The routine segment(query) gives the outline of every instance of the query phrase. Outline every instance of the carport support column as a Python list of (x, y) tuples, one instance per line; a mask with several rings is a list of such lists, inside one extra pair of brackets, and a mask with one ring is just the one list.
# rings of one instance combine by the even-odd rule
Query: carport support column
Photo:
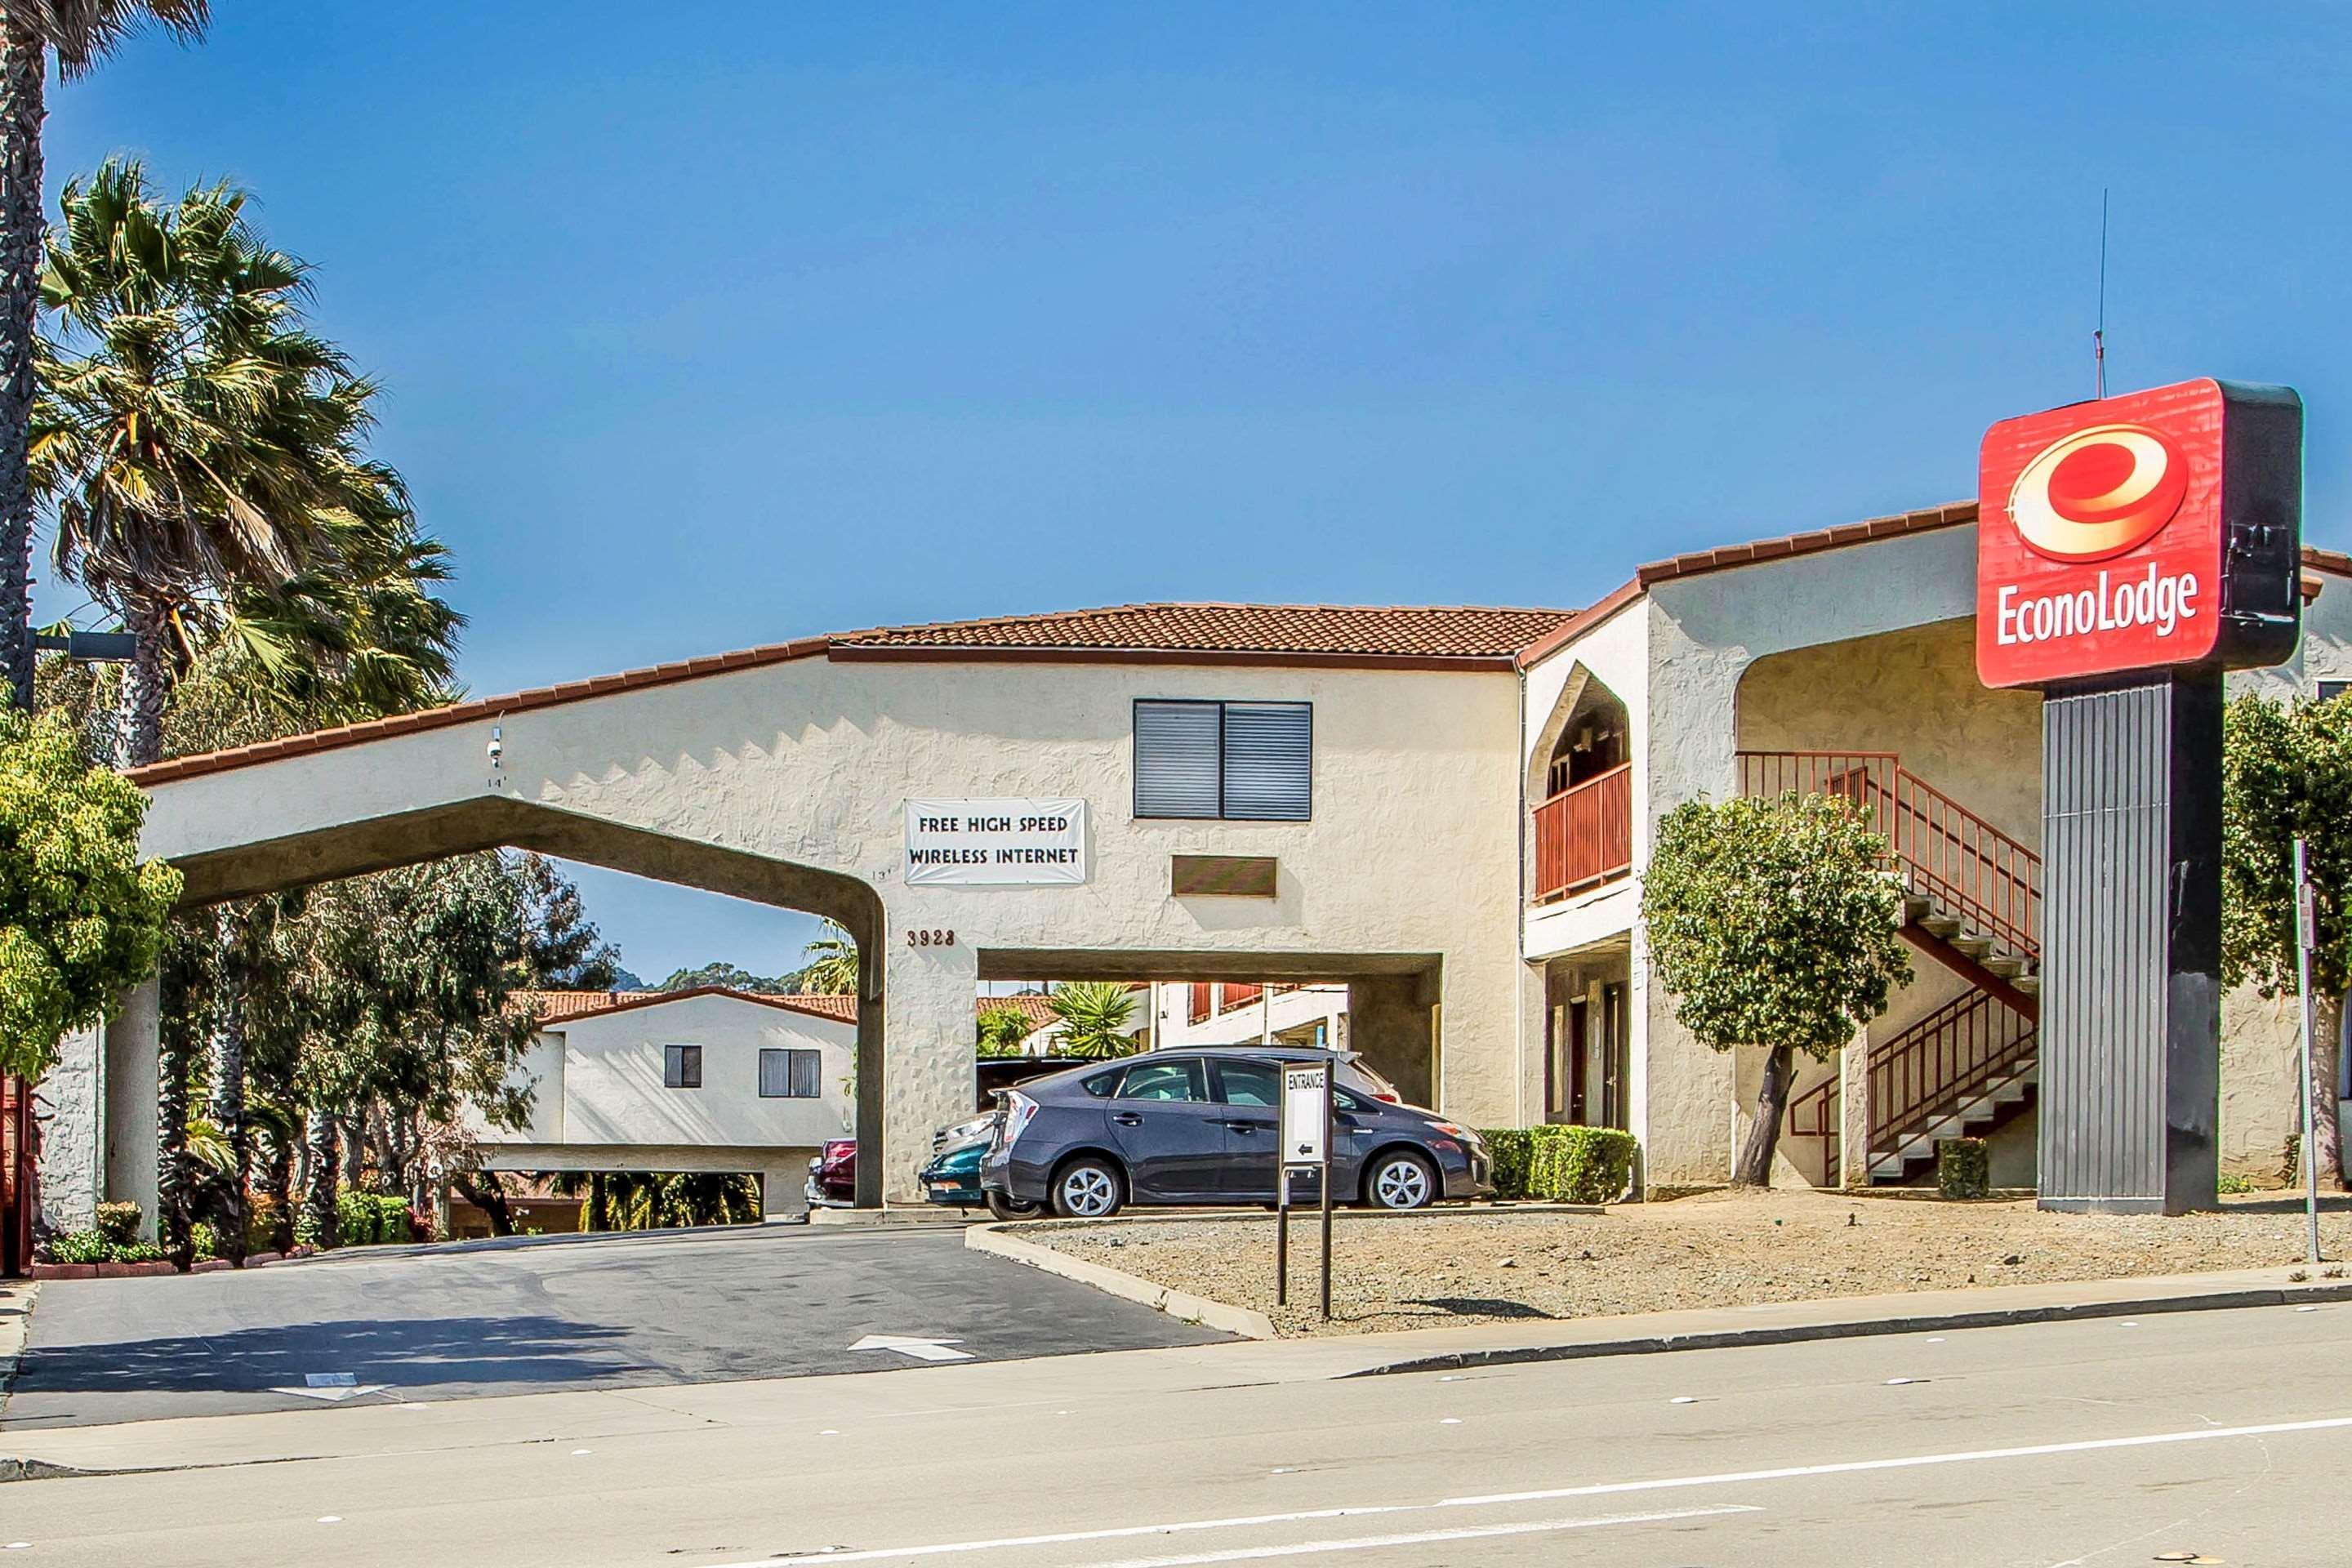
[(887, 1033), (883, 1044), (878, 1087), (881, 1162), (869, 1159), (867, 1033), (861, 1028), (858, 1202), (921, 1203), (916, 1172), (929, 1156), (933, 1131), (972, 1116), (976, 1093), (975, 998), (978, 980), (978, 952), (959, 938), (954, 944), (908, 944), (904, 924), (886, 916), (880, 935), (887, 974)]
[(2039, 1206), (2075, 1212), (2177, 1214), (2217, 1203), (2221, 918), (2222, 682), (2219, 671), (2181, 671), (2095, 687), (2048, 692), (2043, 706), (2043, 979), (2040, 1014)]
[(159, 1184), (160, 984), (152, 979), (127, 992), (105, 1027), (102, 1129), (104, 1169), (103, 1197), (109, 1201), (136, 1201), (142, 1212), (142, 1236), (155, 1238)]

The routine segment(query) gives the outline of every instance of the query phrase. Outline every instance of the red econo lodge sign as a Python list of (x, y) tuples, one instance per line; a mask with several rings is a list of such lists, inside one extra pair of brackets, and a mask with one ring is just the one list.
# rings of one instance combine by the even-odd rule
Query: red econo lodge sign
[(2233, 667), (2272, 663), (2291, 654), (2299, 628), (2301, 404), (2292, 390), (2200, 380), (2001, 421), (1989, 430), (1980, 447), (1977, 663), (1987, 686), (2028, 686), (2210, 662)]

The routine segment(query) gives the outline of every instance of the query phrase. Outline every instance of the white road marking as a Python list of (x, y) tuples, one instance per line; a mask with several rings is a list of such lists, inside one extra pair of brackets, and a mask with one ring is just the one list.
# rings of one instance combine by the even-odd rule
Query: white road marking
[(1557, 1489), (1447, 1498), (1437, 1507), (1471, 1507), (1623, 1493), (1958, 1464), (2352, 1427), (2352, 1415), (2305, 1421), (2200, 1429), (2143, 1436), (1873, 1459)]
[(1091, 1568), (1192, 1568), (1200, 1565), (1347, 1552), (1675, 1521), (1762, 1510), (1751, 1505), (1728, 1505), (1639, 1514), (1539, 1521), (1365, 1537), (1340, 1538), (1277, 1545), (1236, 1548), (1192, 1554), (1122, 1560), (1095, 1564)]
[(1524, 1502), (2019, 1458), (2232, 1438), (2352, 1428), (2352, 1415), (2295, 1422), (2207, 1428), (2132, 1436), (1801, 1466), (1506, 1493), (1452, 1497), (1427, 1503), (1376, 1504), (1186, 1521), (843, 1552), (815, 1550), (720, 1565), (717, 1568), (774, 1568), (778, 1563), (821, 1562), (827, 1563), (891, 1561), (1351, 1518), (1386, 1516)]
[(927, 1362), (948, 1362), (976, 1359), (972, 1353), (947, 1348), (961, 1342), (959, 1339), (868, 1333), (849, 1348), (852, 1352), (882, 1350), (897, 1352)]

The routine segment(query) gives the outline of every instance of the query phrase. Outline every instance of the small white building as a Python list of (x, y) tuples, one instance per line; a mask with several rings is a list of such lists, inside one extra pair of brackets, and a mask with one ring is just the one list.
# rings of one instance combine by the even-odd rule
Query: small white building
[(1195, 982), (1159, 984), (1151, 986), (1152, 1040), (1157, 1047), (1244, 1045), (1268, 1041), (1286, 1045), (1348, 1049), (1348, 986), (1344, 984), (1267, 984)]
[(534, 1088), (533, 1113), (523, 1127), (500, 1130), (469, 1112), (467, 1131), (480, 1146), (487, 1169), (539, 1172), (637, 1171), (751, 1173), (761, 1178), (763, 1214), (772, 1216), (802, 1213), (806, 1163), (824, 1140), (844, 1135), (852, 1123), (856, 1001), (848, 996), (769, 995), (717, 986), (674, 992), (541, 992), (532, 997), (543, 1023), (514, 1076)]

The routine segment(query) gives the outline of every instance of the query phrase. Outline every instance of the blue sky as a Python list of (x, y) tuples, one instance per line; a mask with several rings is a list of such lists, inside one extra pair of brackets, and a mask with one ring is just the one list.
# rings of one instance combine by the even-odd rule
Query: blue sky
[[(191, 52), (152, 38), (51, 99), (50, 183), (117, 151), (142, 154), (166, 187), (226, 174), (254, 188), (272, 237), (319, 265), (318, 323), (387, 384), (380, 446), (459, 559), (467, 681), (480, 694), (827, 629), (1148, 598), (1584, 604), (1659, 554), (1967, 496), (1980, 430), (1996, 418), (2087, 395), (2100, 188), (2113, 187), (2109, 382), (2118, 391), (2205, 374), (2294, 384), (2309, 405), (2308, 534), (2346, 546), (2352, 321), (2342, 301), (2351, 241), (2352, 11), (2306, 7), (1310, 5), (822, 7), (492, 1), (356, 6), (221, 0), (212, 40)], [(790, 962), (797, 919), (596, 873), (591, 899), (641, 973), (720, 955), (764, 971)]]

